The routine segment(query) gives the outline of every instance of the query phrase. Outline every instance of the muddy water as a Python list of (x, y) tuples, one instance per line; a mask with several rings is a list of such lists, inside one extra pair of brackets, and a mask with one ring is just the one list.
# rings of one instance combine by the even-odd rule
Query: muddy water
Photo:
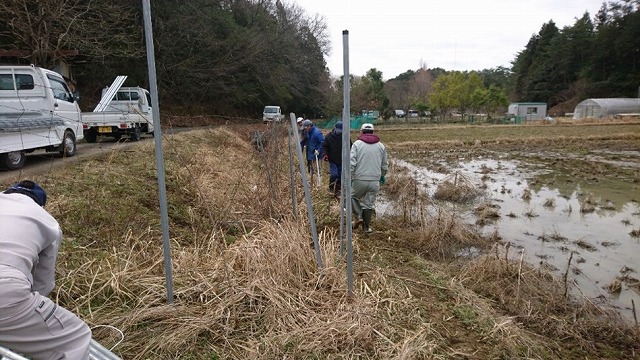
[[(455, 171), (483, 191), (473, 202), (464, 205), (441, 202), (437, 204), (457, 212), (468, 222), (487, 235), (496, 231), (504, 240), (512, 245), (510, 253), (513, 258), (519, 258), (523, 250), (525, 260), (534, 265), (549, 269), (560, 278), (566, 272), (571, 258), (568, 276), (572, 291), (578, 296), (587, 296), (592, 302), (618, 310), (625, 318), (633, 319), (632, 299), (636, 306), (636, 312), (640, 312), (640, 238), (631, 232), (640, 230), (640, 184), (633, 177), (633, 172), (622, 173), (600, 176), (584, 175), (569, 164), (554, 167), (538, 159), (534, 161), (510, 159), (501, 154), (486, 154), (482, 156), (460, 156), (452, 160), (424, 162), (424, 158), (407, 155), (405, 160), (396, 160), (397, 165), (407, 167), (428, 193), (432, 196), (440, 182)], [(474, 209), (483, 204), (491, 204), (500, 217), (494, 220), (480, 219)], [(614, 165), (634, 169), (640, 166), (640, 154), (632, 153)], [(592, 162), (587, 168), (597, 166), (598, 162)], [(613, 293), (607, 288), (619, 286)]]

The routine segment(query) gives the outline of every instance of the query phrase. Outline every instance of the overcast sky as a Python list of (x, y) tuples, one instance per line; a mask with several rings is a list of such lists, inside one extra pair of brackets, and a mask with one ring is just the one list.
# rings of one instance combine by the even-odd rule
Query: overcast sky
[(517, 53), (523, 50), (531, 36), (539, 32), (543, 24), (553, 20), (560, 29), (570, 26), (588, 10), (591, 20), (603, 4), (602, 0), (440, 0), (433, 1), (422, 0), (286, 0), (296, 4), (310, 16), (318, 14), (325, 18), (332, 49), (326, 63), (332, 74), (338, 76), (344, 73), (343, 30), (349, 30), (349, 68), (351, 74), (361, 76), (373, 67), (382, 72), (385, 81), (409, 70), (418, 70), (424, 63), (429, 69), (438, 67), (448, 70), (479, 70), (503, 66), (509, 68)]

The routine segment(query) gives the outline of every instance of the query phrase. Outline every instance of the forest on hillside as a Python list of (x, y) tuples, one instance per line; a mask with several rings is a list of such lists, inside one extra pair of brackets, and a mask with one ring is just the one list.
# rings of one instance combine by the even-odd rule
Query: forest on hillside
[[(310, 16), (294, 3), (284, 3), (279, 0), (158, 0), (152, 2), (152, 20), (159, 94), (163, 111), (210, 115), (258, 117), (264, 104), (279, 104), (287, 111), (314, 117), (338, 115), (342, 109), (342, 78), (331, 76), (324, 58), (331, 51), (325, 19), (321, 15)], [(588, 97), (637, 97), (640, 81), (640, 0), (617, 0), (604, 3), (596, 15), (577, 15), (574, 25), (559, 29), (553, 21), (543, 24), (513, 60), (511, 69), (502, 67), (462, 72), (423, 68), (407, 71), (393, 79), (383, 82), (383, 74), (374, 68), (363, 74), (351, 74), (351, 111), (376, 110), (387, 116), (393, 109), (414, 109), (443, 113), (451, 110), (496, 113), (510, 101), (546, 102), (551, 110), (570, 112), (578, 102)], [(52, 68), (62, 58), (71, 65), (83, 107), (91, 107), (99, 97), (100, 90), (118, 75), (128, 75), (127, 85), (148, 86), (146, 54), (141, 3), (124, 0), (51, 0), (34, 2), (27, 0), (3, 0), (0, 5), (0, 62), (16, 62)]]

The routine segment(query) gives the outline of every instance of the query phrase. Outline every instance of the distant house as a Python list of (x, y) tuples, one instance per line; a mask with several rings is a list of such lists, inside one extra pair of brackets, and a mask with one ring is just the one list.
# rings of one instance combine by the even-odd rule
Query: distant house
[(517, 103), (512, 103), (509, 105), (507, 114), (517, 122), (529, 120), (541, 120), (545, 119), (547, 111), (547, 103), (529, 102), (519, 102)]
[(604, 118), (619, 115), (623, 115), (640, 114), (640, 98), (592, 98), (580, 102), (576, 107), (573, 114), (573, 119), (598, 118)]

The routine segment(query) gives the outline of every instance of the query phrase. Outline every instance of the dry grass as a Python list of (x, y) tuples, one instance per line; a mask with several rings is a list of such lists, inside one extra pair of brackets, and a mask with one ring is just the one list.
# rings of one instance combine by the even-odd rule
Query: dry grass
[[(460, 257), (461, 251), (469, 248), (486, 249), (500, 238), (484, 238), (455, 216), (431, 205), (410, 173), (393, 166), (384, 193), (402, 213), (375, 221), (389, 229), (366, 238), (355, 237), (355, 296), (347, 296), (345, 265), (339, 255), (336, 218), (324, 189), (314, 190), (312, 196), (319, 226), (323, 268), (316, 266), (299, 178), (295, 181), (297, 214), (292, 214), (291, 207), (287, 145), (282, 140), (283, 128), (266, 129), (269, 140), (261, 153), (250, 145), (249, 127), (230, 127), (173, 135), (164, 140), (172, 266), (175, 302), (167, 306), (164, 268), (152, 143), (142, 142), (126, 152), (115, 151), (100, 158), (33, 179), (45, 183), (51, 199), (48, 208), (61, 224), (66, 236), (59, 257), (56, 300), (85, 319), (92, 326), (108, 324), (123, 330), (125, 338), (114, 350), (124, 359), (238, 359), (311, 358), (334, 359), (591, 358), (630, 358), (638, 348), (627, 328), (604, 316), (588, 301), (577, 303), (561, 295), (563, 286), (542, 270), (508, 260), (506, 254), (469, 259)], [(105, 345), (114, 345), (118, 338), (107, 328), (96, 328), (93, 335)], [(454, 180), (455, 188), (465, 181)]]
[(480, 192), (474, 184), (462, 174), (456, 172), (456, 173), (449, 175), (440, 182), (434, 195), (435, 199), (461, 203), (467, 202), (478, 196)]
[(408, 240), (403, 242), (403, 246), (427, 258), (438, 260), (453, 259), (460, 256), (461, 252), (471, 247), (478, 248), (485, 248), (491, 244), (493, 240), (484, 238), (470, 228), (460, 219), (454, 214), (448, 213), (441, 208), (433, 209), (433, 213), (426, 214), (418, 223), (411, 224), (407, 224), (405, 228), (401, 230), (400, 238)]
[[(438, 346), (431, 333), (418, 327), (420, 321), (407, 325), (415, 330), (403, 329), (385, 321), (383, 314), (411, 312), (415, 301), (375, 272), (358, 282), (356, 296), (350, 300), (347, 296), (345, 276), (341, 267), (334, 267), (332, 259), (339, 258), (335, 234), (324, 233), (320, 235), (326, 265), (321, 271), (317, 269), (304, 223), (265, 223), (220, 254), (206, 244), (217, 243), (216, 239), (208, 239), (199, 246), (179, 246), (173, 249), (175, 296), (175, 305), (164, 305), (163, 278), (159, 262), (148, 259), (162, 259), (160, 249), (149, 242), (137, 249), (121, 250), (100, 261), (91, 261), (77, 270), (73, 277), (86, 280), (59, 284), (67, 291), (58, 293), (64, 298), (66, 294), (87, 294), (85, 301), (76, 303), (79, 308), (90, 308), (86, 318), (94, 324), (110, 324), (124, 331), (126, 339), (117, 349), (126, 359), (145, 359), (152, 355), (162, 358), (176, 358), (189, 354), (194, 358), (202, 359), (211, 357), (271, 359), (285, 356), (298, 357), (315, 354), (324, 358), (345, 357), (395, 358), (402, 352), (410, 358), (431, 354)], [(90, 304), (97, 299), (104, 300), (102, 306)]]
[(393, 204), (397, 213), (402, 214), (402, 221), (405, 223), (410, 223), (418, 221), (426, 216), (430, 203), (429, 199), (425, 191), (427, 184), (420, 184), (407, 168), (398, 165), (392, 160), (389, 165), (389, 173), (393, 174), (384, 185), (384, 194)]
[[(124, 340), (114, 351), (125, 359), (170, 358), (208, 359), (215, 358), (242, 359), (304, 358), (310, 356), (325, 358), (443, 358), (449, 351), (443, 339), (429, 324), (431, 320), (422, 313), (419, 299), (413, 298), (403, 287), (389, 282), (381, 271), (372, 271), (357, 279), (355, 297), (348, 298), (343, 262), (339, 260), (337, 235), (330, 228), (320, 233), (324, 266), (321, 270), (316, 267), (301, 191), (298, 187), (298, 218), (291, 217), (286, 149), (280, 142), (270, 142), (262, 153), (255, 151), (237, 129), (223, 128), (215, 131), (192, 132), (169, 137), (165, 146), (168, 200), (170, 219), (174, 305), (167, 305), (161, 235), (158, 231), (157, 203), (154, 199), (155, 185), (151, 143), (141, 143), (126, 155), (113, 153), (84, 165), (82, 178), (69, 182), (67, 173), (49, 174), (48, 183), (52, 200), (49, 209), (60, 221), (67, 237), (59, 255), (57, 299), (62, 305), (81, 315), (91, 326), (108, 324), (124, 331)], [(106, 328), (97, 328), (94, 335), (107, 346), (115, 344), (114, 332)], [(322, 192), (313, 192), (314, 202), (323, 201)], [(87, 191), (91, 196), (73, 195), (79, 189)]]
[(520, 260), (508, 260), (508, 254), (503, 251), (495, 251), (495, 255), (486, 255), (473, 261), (465, 266), (460, 277), (464, 285), (480, 294), (488, 297), (514, 321), (522, 324), (526, 330), (548, 337), (547, 346), (554, 351), (566, 347), (566, 340), (571, 339), (586, 349), (596, 350), (600, 341), (606, 338), (609, 344), (617, 344), (619, 349), (637, 347), (637, 339), (631, 328), (621, 325), (623, 321), (614, 312), (607, 312), (597, 307), (587, 298), (572, 301), (567, 299), (561, 290), (563, 285), (556, 282), (555, 278), (544, 270), (534, 268)]
[(477, 217), (476, 224), (480, 225), (484, 225), (495, 221), (500, 218), (499, 210), (500, 206), (496, 204), (484, 203), (474, 209), (474, 213), (475, 213)]

